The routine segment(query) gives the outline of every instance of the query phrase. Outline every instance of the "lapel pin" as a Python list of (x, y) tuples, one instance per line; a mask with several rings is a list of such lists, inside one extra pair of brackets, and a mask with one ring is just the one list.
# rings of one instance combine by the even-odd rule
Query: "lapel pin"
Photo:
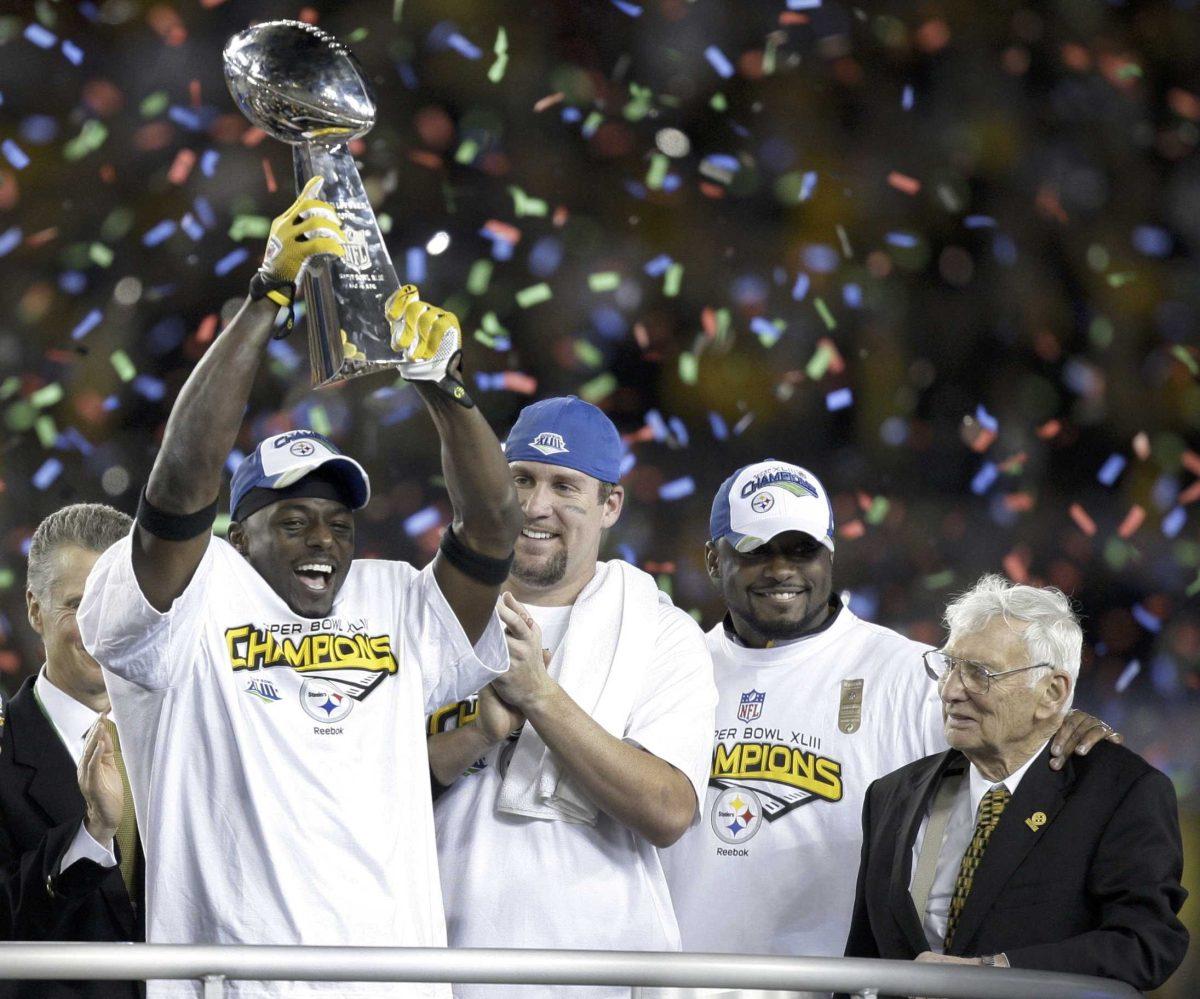
[(1031, 830), (1036, 832), (1039, 829), (1046, 823), (1047, 817), (1045, 813), (1041, 811), (1036, 811), (1030, 817), (1025, 820), (1025, 823)]

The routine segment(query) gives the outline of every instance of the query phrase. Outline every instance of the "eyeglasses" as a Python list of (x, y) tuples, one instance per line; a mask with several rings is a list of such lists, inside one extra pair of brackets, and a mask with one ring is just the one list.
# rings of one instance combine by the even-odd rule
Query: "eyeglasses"
[(1049, 667), (1051, 663), (1043, 663), (1000, 672), (991, 671), (983, 664), (949, 655), (942, 650), (930, 650), (923, 654), (925, 670), (928, 676), (941, 688), (955, 669), (959, 671), (960, 680), (967, 691), (977, 694), (987, 694), (993, 679), (1029, 670)]

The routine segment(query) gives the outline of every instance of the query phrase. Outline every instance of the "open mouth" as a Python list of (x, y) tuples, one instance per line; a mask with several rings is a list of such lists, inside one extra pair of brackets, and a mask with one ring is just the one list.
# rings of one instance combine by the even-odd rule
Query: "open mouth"
[(558, 536), (550, 532), (529, 527), (524, 527), (521, 532), (521, 536), (530, 540), (539, 541), (546, 541), (554, 539)]
[(796, 601), (805, 593), (805, 589), (787, 588), (773, 588), (769, 589), (752, 591), (756, 597), (774, 604), (785, 605)]
[(321, 562), (309, 562), (299, 566), (293, 571), (297, 577), (306, 588), (313, 592), (326, 592), (331, 586), (335, 569), (331, 563)]

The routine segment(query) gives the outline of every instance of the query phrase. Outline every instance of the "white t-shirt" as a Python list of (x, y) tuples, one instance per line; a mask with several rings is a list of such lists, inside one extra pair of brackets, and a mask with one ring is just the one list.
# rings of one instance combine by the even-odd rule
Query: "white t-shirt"
[[(77, 619), (86, 649), (103, 665), (146, 855), (147, 940), (156, 943), (443, 946), (445, 938), (433, 835), (430, 787), (423, 719), (430, 707), (471, 693), (508, 667), (507, 651), (495, 617), (474, 651), (428, 567), (420, 572), (402, 561), (354, 561), (327, 620), (297, 617), (254, 569), (223, 540), (213, 538), (187, 588), (164, 615), (147, 604), (134, 577), (128, 537), (101, 555), (89, 577)], [(448, 996), (447, 986), (243, 982), (229, 985), (230, 996)], [(150, 996), (198, 995), (197, 985), (163, 982), (152, 985)]]
[(921, 654), (927, 647), (860, 619), (844, 607), (827, 630), (778, 648), (749, 649), (732, 640), (720, 623), (707, 635), (720, 697), (709, 786), (700, 822), (662, 855), (686, 951), (805, 956), (842, 956), (850, 924), (862, 841), (861, 812), (866, 789), (872, 781), (908, 763), (946, 748), (936, 687), (924, 673)]
[[(679, 934), (657, 850), (644, 838), (601, 811), (596, 826), (521, 817), (496, 811), (496, 802), (515, 739), (495, 747), (444, 792), (435, 805), (435, 823), (450, 946), (461, 947), (506, 947), (628, 950), (679, 950)], [(703, 797), (711, 748), (709, 734), (716, 698), (709, 656), (701, 630), (687, 614), (668, 603), (660, 603), (657, 640), (647, 654), (642, 685), (623, 738), (673, 765), (691, 780), (699, 802)], [(503, 999), (629, 997), (629, 988), (534, 986), (454, 986), (455, 997), (495, 996)], [(554, 648), (566, 629), (561, 609), (526, 606), (543, 629), (543, 645)], [(475, 705), (467, 703), (438, 712), (431, 720), (431, 730), (440, 731), (473, 717)]]

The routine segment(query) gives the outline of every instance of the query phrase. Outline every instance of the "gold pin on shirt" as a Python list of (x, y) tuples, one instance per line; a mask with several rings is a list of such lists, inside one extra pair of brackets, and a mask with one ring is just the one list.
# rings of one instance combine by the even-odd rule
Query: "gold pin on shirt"
[(1025, 820), (1025, 823), (1031, 830), (1036, 832), (1039, 829), (1047, 822), (1047, 817), (1045, 813), (1041, 811), (1036, 811), (1030, 817)]

